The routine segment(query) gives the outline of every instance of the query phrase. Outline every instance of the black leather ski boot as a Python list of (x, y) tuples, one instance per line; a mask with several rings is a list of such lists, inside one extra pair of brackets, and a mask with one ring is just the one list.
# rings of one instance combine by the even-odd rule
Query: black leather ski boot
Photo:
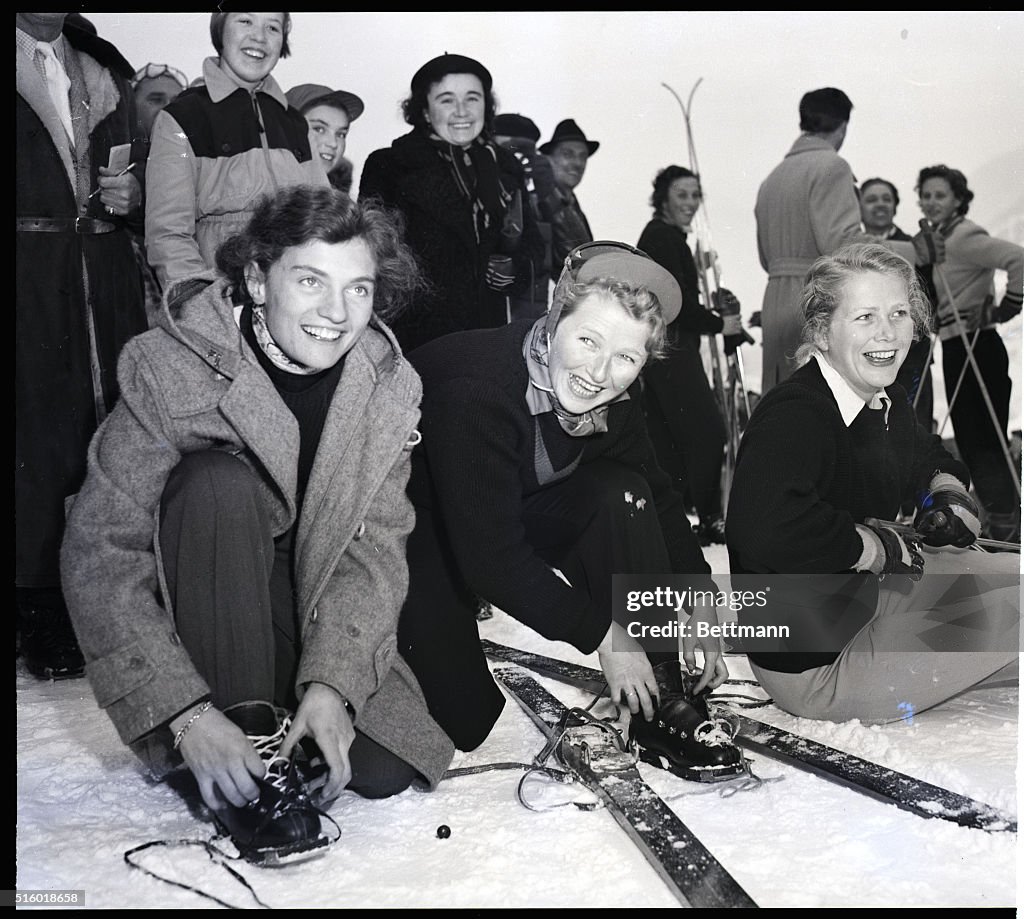
[(215, 815), (245, 860), (262, 866), (274, 867), (307, 859), (324, 853), (333, 840), (321, 831), (321, 812), (310, 800), (293, 760), (281, 757), (278, 752), (292, 721), (285, 711), (266, 702), (243, 702), (227, 707), (223, 713), (244, 731), (265, 764), (265, 778), (255, 780), (260, 789), (260, 798), (240, 808), (227, 803)]
[(659, 703), (650, 723), (641, 714), (631, 717), (629, 729), (630, 741), (642, 761), (668, 770), (688, 780), (711, 782), (731, 778), (746, 771), (741, 752), (732, 740), (734, 733), (733, 727), (726, 719), (715, 717), (709, 710), (705, 691), (694, 695), (694, 687), (699, 679), (695, 676), (683, 676), (678, 662), (668, 660), (653, 667), (659, 690)]

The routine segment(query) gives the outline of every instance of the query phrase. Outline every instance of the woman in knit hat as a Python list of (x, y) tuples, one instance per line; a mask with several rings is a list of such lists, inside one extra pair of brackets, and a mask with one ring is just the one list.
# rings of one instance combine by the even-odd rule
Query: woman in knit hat
[(412, 76), (410, 96), (403, 102), (403, 115), (413, 130), (371, 154), (363, 167), (359, 198), (376, 197), (405, 215), (406, 239), (418, 257), (434, 292), (394, 328), (405, 351), (448, 332), (497, 326), (508, 321), (508, 296), (523, 289), (530, 283), (532, 260), (543, 258), (543, 244), (528, 207), (522, 207), (526, 192), (522, 167), (512, 153), (494, 144), (491, 127), (495, 112), (491, 73), (477, 60), (448, 52), (427, 62)]

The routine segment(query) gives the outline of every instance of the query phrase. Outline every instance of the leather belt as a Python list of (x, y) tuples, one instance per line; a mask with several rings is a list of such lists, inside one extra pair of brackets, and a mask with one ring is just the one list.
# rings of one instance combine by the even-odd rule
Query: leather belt
[(107, 221), (86, 217), (74, 218), (16, 218), (16, 232), (76, 233), (82, 235), (93, 235), (109, 233), (118, 229), (117, 225)]

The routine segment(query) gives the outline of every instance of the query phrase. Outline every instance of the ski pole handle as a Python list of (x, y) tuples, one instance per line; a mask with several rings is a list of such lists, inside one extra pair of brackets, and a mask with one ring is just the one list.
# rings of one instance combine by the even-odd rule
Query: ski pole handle
[[(991, 548), (1011, 551), (1019, 553), (1021, 547), (1019, 543), (992, 539), (978, 536), (974, 544), (984, 548)], [(887, 527), (903, 535), (912, 535), (919, 536), (912, 526), (896, 522), (874, 518), (868, 518), (865, 522)]]

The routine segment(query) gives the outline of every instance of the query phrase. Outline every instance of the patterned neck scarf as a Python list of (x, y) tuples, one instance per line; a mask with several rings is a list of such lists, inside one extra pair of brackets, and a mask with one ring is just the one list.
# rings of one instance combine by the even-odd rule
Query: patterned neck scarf
[(265, 355), (277, 367), (288, 372), (301, 375), (310, 375), (320, 372), (317, 368), (311, 368), (292, 361), (282, 350), (274, 340), (266, 323), (265, 308), (264, 304), (252, 304), (252, 326), (258, 344)]
[(497, 163), (497, 155), (493, 146), (479, 136), (465, 148), (451, 144), (431, 132), (428, 136), (431, 143), (450, 168), (455, 182), (461, 193), (471, 204), (475, 236), (478, 245), (484, 232), (494, 226), (500, 227), (512, 196), (501, 183)]
[(549, 359), (549, 338), (546, 328), (546, 317), (541, 317), (534, 324), (524, 339), (523, 350), (529, 377), (525, 398), (531, 415), (553, 412), (563, 430), (571, 437), (583, 437), (608, 431), (607, 414), (611, 404), (629, 399), (629, 392), (624, 392), (608, 403), (582, 414), (572, 414), (559, 404), (554, 392), (550, 376)]

